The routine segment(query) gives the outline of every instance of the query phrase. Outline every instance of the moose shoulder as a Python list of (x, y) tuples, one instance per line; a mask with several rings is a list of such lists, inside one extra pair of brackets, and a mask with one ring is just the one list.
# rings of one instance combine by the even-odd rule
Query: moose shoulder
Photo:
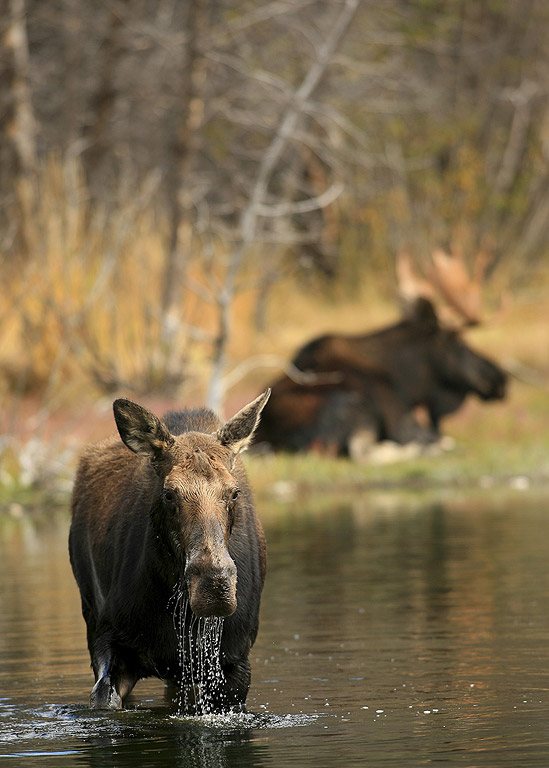
[(371, 378), (370, 371), (375, 370), (386, 377), (393, 395), (409, 410), (421, 405), (426, 407), (435, 436), (439, 434), (439, 424), (442, 417), (457, 410), (470, 393), (484, 400), (501, 399), (505, 395), (506, 375), (494, 362), (474, 351), (456, 330), (445, 328), (440, 324), (432, 303), (424, 298), (419, 298), (414, 304), (409, 316), (398, 323), (368, 334), (352, 336), (324, 336), (309, 342), (295, 356), (293, 364), (302, 371), (321, 372), (334, 371), (351, 366)]
[(170, 412), (162, 421), (148, 410), (126, 399), (115, 400), (114, 415), (120, 436), (90, 447), (81, 459), (74, 485), (69, 549), (72, 568), (80, 590), (90, 655), (96, 683), (91, 694), (91, 706), (118, 708), (140, 678), (154, 676), (180, 686), (189, 685), (177, 646), (181, 641), (175, 629), (173, 595), (185, 592), (187, 609), (198, 617), (224, 617), (219, 657), (224, 680), (212, 707), (243, 708), (250, 683), (249, 651), (257, 635), (260, 598), (265, 574), (265, 544), (263, 532), (255, 513), (246, 474), (238, 454), (248, 446), (270, 393), (269, 389), (223, 425), (210, 410)]
[[(294, 355), (293, 366), (304, 375), (305, 383), (285, 376), (272, 384), (273, 394), (263, 416), (257, 438), (277, 450), (319, 450), (326, 453), (346, 454), (356, 433), (368, 433), (372, 441), (389, 439), (399, 443), (415, 442), (428, 443), (439, 439), (441, 419), (459, 408), (468, 395), (473, 394), (484, 400), (499, 399), (505, 396), (506, 375), (496, 364), (469, 347), (457, 330), (445, 327), (440, 323), (431, 301), (419, 297), (407, 316), (399, 322), (376, 331), (358, 335), (325, 335), (309, 341)], [(424, 409), (428, 417), (428, 424), (419, 424), (413, 413), (418, 406)]]

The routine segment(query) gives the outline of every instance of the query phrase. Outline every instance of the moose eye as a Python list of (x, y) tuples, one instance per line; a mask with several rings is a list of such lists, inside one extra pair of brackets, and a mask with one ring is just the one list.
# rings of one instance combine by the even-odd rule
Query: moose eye
[(237, 499), (240, 493), (240, 489), (236, 488), (232, 491), (230, 498), (230, 502), (235, 502)]
[(171, 504), (175, 502), (175, 495), (173, 491), (166, 487), (163, 491), (163, 499), (165, 503)]

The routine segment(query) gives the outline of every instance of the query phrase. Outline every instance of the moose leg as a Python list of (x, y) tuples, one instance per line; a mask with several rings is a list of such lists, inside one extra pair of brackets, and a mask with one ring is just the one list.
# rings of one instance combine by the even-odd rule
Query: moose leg
[(96, 682), (91, 692), (90, 703), (92, 708), (105, 709), (122, 709), (123, 700), (131, 691), (138, 680), (138, 676), (121, 667), (111, 649), (104, 649), (101, 654), (94, 656), (92, 661)]
[(242, 658), (234, 663), (223, 666), (223, 670), (225, 678), (225, 685), (223, 695), (223, 700), (219, 702), (221, 710), (226, 709), (241, 711), (245, 710), (245, 704), (251, 681), (251, 666), (248, 658)]
[(403, 445), (411, 442), (415, 442), (424, 445), (436, 441), (436, 435), (431, 428), (422, 426), (417, 420), (407, 404), (402, 401), (387, 387), (378, 387), (379, 402), (382, 425), (382, 438), (392, 440)]
[(99, 677), (92, 690), (90, 697), (90, 704), (92, 708), (103, 709), (122, 709), (122, 699), (111, 679), (106, 669)]

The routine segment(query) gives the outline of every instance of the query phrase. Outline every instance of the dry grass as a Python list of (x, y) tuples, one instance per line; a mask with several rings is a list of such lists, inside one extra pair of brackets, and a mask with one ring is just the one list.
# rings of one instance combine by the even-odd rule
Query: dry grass
[[(48, 387), (98, 396), (97, 384), (134, 386), (136, 392), (159, 391), (166, 373), (184, 382), (180, 396), (202, 397), (218, 319), (217, 301), (226, 270), (227, 246), (195, 238), (187, 264), (187, 286), (177, 307), (166, 317), (162, 315), (161, 300), (164, 279), (166, 240), (165, 226), (151, 214), (154, 187), (137, 190), (131, 199), (91, 208), (82, 172), (76, 161), (61, 163), (54, 157), (44, 167), (38, 179), (21, 183), (18, 190), (22, 214), (25, 254), (0, 264), (5, 291), (0, 306), (0, 369), (5, 373), (4, 386), (32, 391)], [(290, 274), (275, 285), (269, 305), (267, 330), (259, 334), (253, 320), (263, 262), (272, 255), (262, 251), (247, 261), (233, 308), (230, 364), (235, 365), (253, 355), (272, 354), (287, 359), (302, 342), (325, 331), (357, 332), (395, 321), (399, 313), (391, 287), (394, 283), (392, 259), (388, 254), (385, 270), (379, 264), (373, 272), (365, 255), (361, 282), (351, 297), (342, 285), (322, 289), (313, 281), (305, 287)], [(548, 309), (545, 295), (549, 280), (548, 265), (521, 282), (528, 286), (515, 296), (507, 283), (512, 273), (499, 275), (488, 293), (489, 322), (468, 334), (472, 343), (500, 360), (545, 371), (549, 370)], [(263, 374), (259, 369), (249, 379), (254, 386)]]
[[(55, 439), (59, 454), (65, 455), (67, 445), (112, 431), (110, 408), (94, 409), (95, 404), (122, 392), (159, 409), (183, 404), (194, 405), (204, 400), (218, 315), (217, 299), (227, 265), (227, 252), (221, 244), (195, 240), (187, 267), (188, 284), (180, 303), (167, 319), (161, 312), (166, 240), (164, 228), (151, 214), (154, 187), (137, 190), (131, 201), (91, 208), (79, 165), (50, 160), (37, 180), (21, 184), (18, 191), (23, 216), (25, 252), (16, 260), (0, 262), (4, 289), (0, 306), (0, 393), (3, 441), (0, 452), (2, 478), (26, 476), (21, 465), (42, 456), (46, 476), (50, 451), (41, 449)], [(473, 401), (444, 425), (459, 445), (455, 454), (437, 459), (422, 459), (399, 468), (369, 469), (342, 461), (330, 462), (312, 457), (279, 457), (270, 461), (252, 460), (253, 471), (264, 488), (286, 478), (313, 487), (318, 481), (356, 484), (396, 479), (464, 477), (506, 476), (523, 472), (540, 478), (547, 472), (549, 373), (549, 264), (541, 264), (535, 274), (523, 276), (519, 294), (508, 285), (512, 273), (500, 275), (488, 292), (488, 322), (466, 334), (471, 344), (519, 376), (503, 404), (485, 405)], [(328, 291), (313, 283), (305, 287), (290, 274), (279, 281), (272, 291), (265, 332), (257, 332), (253, 320), (264, 259), (271, 255), (263, 252), (249, 259), (240, 277), (242, 286), (233, 305), (229, 368), (251, 359), (250, 371), (228, 392), (227, 415), (277, 377), (283, 364), (303, 342), (326, 331), (361, 332), (393, 322), (398, 318), (390, 257), (385, 270), (378, 264), (374, 274), (364, 255), (363, 280), (350, 297), (340, 284)], [(273, 355), (272, 368), (259, 363), (259, 355)], [(173, 383), (168, 399), (163, 388), (167, 377)]]
[(505, 403), (489, 406), (470, 401), (460, 413), (446, 421), (446, 433), (455, 439), (455, 447), (452, 451), (403, 460), (388, 464), (354, 463), (346, 459), (332, 459), (315, 455), (295, 455), (251, 456), (246, 459), (253, 486), (258, 495), (293, 503), (306, 496), (363, 492), (374, 489), (414, 489), (419, 492), (427, 489), (492, 488), (508, 488), (514, 491), (522, 491), (549, 485), (549, 461), (548, 392), (535, 391), (518, 382)]
[[(461, 410), (444, 422), (443, 429), (457, 443), (454, 451), (436, 456), (426, 456), (385, 466), (354, 464), (344, 459), (334, 460), (316, 456), (297, 456), (249, 457), (248, 464), (257, 492), (293, 501), (302, 494), (342, 492), (346, 489), (362, 490), (374, 487), (451, 487), (467, 486), (524, 488), (549, 483), (549, 303), (546, 298), (549, 284), (549, 270), (547, 266), (534, 274), (528, 288), (502, 301), (495, 290), (487, 303), (494, 309), (484, 326), (467, 331), (466, 338), (473, 347), (501, 363), (511, 374), (509, 393), (505, 401), (494, 403), (483, 403), (471, 397)], [(397, 314), (394, 303), (383, 296), (376, 295), (367, 287), (362, 297), (352, 302), (346, 300), (320, 304), (314, 296), (309, 295), (300, 300), (297, 294), (287, 293), (280, 287), (277, 301), (272, 310), (271, 325), (277, 328), (276, 341), (284, 354), (289, 355), (305, 340), (326, 330), (353, 332), (377, 327), (396, 320)], [(265, 384), (266, 377), (257, 377), (257, 389)]]

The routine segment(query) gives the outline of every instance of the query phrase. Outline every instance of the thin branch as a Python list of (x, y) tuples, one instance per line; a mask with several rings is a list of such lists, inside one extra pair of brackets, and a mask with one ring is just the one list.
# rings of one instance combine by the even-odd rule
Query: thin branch
[(230, 334), (230, 308), (234, 298), (236, 278), (245, 254), (257, 236), (257, 223), (260, 207), (264, 202), (272, 176), (288, 143), (295, 131), (299, 119), (304, 111), (308, 101), (319, 84), (335, 52), (358, 9), (360, 0), (345, 0), (338, 15), (325, 40), (317, 52), (317, 56), (286, 109), (271, 142), (263, 154), (248, 201), (241, 215), (239, 225), (240, 240), (233, 251), (231, 261), (227, 270), (224, 287), (219, 296), (219, 331), (215, 346), (214, 363), (207, 400), (210, 407), (215, 410), (219, 410), (224, 394), (223, 375), (226, 363), (227, 346)]
[(281, 78), (276, 76), (272, 73), (261, 69), (255, 69), (251, 71), (242, 58), (216, 51), (209, 51), (204, 55), (207, 59), (223, 65), (244, 76), (250, 79), (274, 89), (287, 98), (291, 98), (292, 90), (289, 84)]
[(321, 47), (316, 58), (289, 105), (274, 137), (263, 156), (249, 200), (241, 219), (241, 229), (244, 246), (252, 242), (256, 233), (256, 223), (258, 215), (258, 206), (263, 202), (273, 172), (285, 148), (295, 129), (299, 118), (312, 94), (318, 85), (335, 51), (358, 9), (359, 0), (346, 0), (340, 13), (328, 36)]
[[(242, 31), (250, 27), (263, 22), (289, 13), (294, 14), (296, 10), (295, 4), (282, 2), (273, 2), (267, 5), (264, 5), (245, 16), (231, 20), (226, 24), (231, 31)], [(314, 4), (314, 0), (306, 0), (301, 3), (301, 7), (305, 7)]]
[(315, 373), (310, 371), (304, 372), (291, 363), (288, 363), (285, 358), (278, 355), (270, 354), (262, 354), (253, 356), (241, 362), (229, 373), (223, 378), (223, 382), (225, 390), (230, 389), (243, 379), (245, 376), (259, 368), (278, 368), (289, 378), (296, 383), (302, 385), (318, 385), (334, 383), (340, 383), (343, 377), (341, 373), (336, 371), (332, 372)]
[(270, 205), (262, 203), (258, 204), (258, 211), (259, 215), (267, 217), (275, 217), (307, 213), (324, 208), (330, 205), (340, 196), (345, 186), (341, 183), (337, 183), (332, 185), (324, 192), (318, 196), (295, 202), (284, 202)]

